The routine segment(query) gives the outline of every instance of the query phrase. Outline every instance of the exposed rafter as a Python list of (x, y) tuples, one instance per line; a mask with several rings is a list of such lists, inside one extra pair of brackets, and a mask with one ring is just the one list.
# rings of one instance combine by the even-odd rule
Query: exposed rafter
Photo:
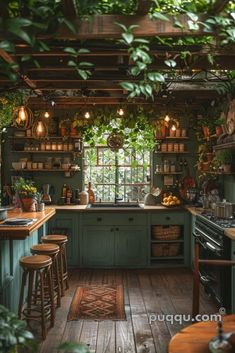
[(226, 6), (229, 2), (229, 0), (217, 0), (211, 10), (210, 13), (215, 15), (218, 14), (223, 11)]
[(76, 11), (74, 4), (74, 1), (72, 0), (61, 0), (62, 10), (63, 8), (63, 13), (64, 13), (66, 17), (71, 18), (75, 18), (77, 14)]
[[(16, 67), (14, 70), (25, 83), (28, 87), (34, 91), (37, 95), (42, 95), (42, 91), (38, 89), (37, 88), (36, 84), (25, 75), (22, 75), (19, 70), (20, 69)], [(13, 65), (16, 64), (15, 62), (9, 54), (2, 49), (0, 49), (0, 57), (8, 63)]]
[(147, 15), (151, 7), (152, 3), (152, 1), (150, 0), (138, 0), (137, 3), (137, 5), (136, 14), (143, 15)]

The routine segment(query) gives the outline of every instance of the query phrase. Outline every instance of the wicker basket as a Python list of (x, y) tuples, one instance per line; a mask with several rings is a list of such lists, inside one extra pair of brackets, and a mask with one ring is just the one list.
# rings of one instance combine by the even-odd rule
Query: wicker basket
[(152, 227), (152, 238), (158, 240), (175, 240), (180, 238), (181, 234), (181, 229), (179, 225), (157, 225)]
[(180, 245), (182, 244), (176, 243), (172, 243), (174, 244), (169, 243), (166, 243), (162, 244), (152, 244), (151, 247), (151, 252), (153, 257), (171, 257), (179, 255), (180, 251)]

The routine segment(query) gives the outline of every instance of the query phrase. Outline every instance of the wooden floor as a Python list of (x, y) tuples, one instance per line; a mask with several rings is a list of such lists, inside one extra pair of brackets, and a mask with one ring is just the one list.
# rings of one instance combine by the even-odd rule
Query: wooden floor
[[(151, 324), (149, 324), (149, 314), (191, 314), (192, 292), (192, 276), (189, 270), (176, 268), (176, 269), (136, 270), (75, 270), (70, 273), (70, 289), (66, 292), (66, 296), (62, 300), (62, 306), (56, 312), (56, 320), (55, 327), (48, 332), (47, 339), (41, 344), (40, 353), (53, 353), (58, 352), (57, 348), (60, 343), (64, 341), (83, 342), (89, 345), (90, 352), (95, 353), (166, 353), (169, 340), (176, 333), (184, 327), (176, 322), (172, 323), (165, 321), (156, 321)], [(67, 315), (72, 298), (76, 287), (83, 284), (123, 284), (125, 293), (125, 305), (127, 317), (127, 321), (103, 321), (99, 322), (84, 320), (67, 322)], [(201, 299), (201, 313), (211, 313), (216, 312), (216, 307), (202, 290)]]

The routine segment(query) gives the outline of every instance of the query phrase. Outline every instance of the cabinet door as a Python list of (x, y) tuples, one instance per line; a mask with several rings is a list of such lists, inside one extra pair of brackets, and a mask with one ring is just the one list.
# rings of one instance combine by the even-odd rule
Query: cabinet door
[(147, 230), (143, 227), (120, 226), (115, 228), (115, 265), (119, 266), (128, 267), (142, 267), (147, 265)]
[(104, 267), (110, 267), (114, 265), (114, 229), (109, 226), (98, 226), (100, 227), (92, 226), (87, 226), (83, 228), (81, 254), (82, 252), (82, 266), (93, 267), (97, 266)]
[(54, 233), (60, 234), (64, 234), (68, 235), (67, 251), (67, 255), (68, 265), (71, 266), (78, 266), (79, 264), (79, 258), (78, 235), (78, 216), (74, 214), (64, 213), (57, 213), (49, 222), (49, 232)]

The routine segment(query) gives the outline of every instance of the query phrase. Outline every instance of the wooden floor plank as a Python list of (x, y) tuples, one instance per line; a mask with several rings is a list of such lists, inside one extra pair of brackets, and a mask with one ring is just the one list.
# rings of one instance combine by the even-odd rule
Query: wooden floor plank
[[(56, 316), (55, 327), (48, 332), (47, 339), (41, 344), (39, 353), (57, 353), (57, 348), (60, 343), (64, 341), (80, 342), (81, 341), (89, 345), (91, 353), (166, 353), (169, 340), (176, 332), (182, 329), (182, 325), (176, 322), (157, 321), (150, 324), (149, 319), (149, 313), (170, 315), (187, 313), (191, 315), (192, 293), (192, 274), (190, 270), (180, 269), (171, 269), (133, 270), (112, 269), (106, 270), (74, 270), (70, 271), (70, 288), (66, 291), (65, 295), (62, 299), (62, 307), (56, 310)], [(98, 322), (90, 320), (80, 320), (67, 322), (67, 314), (76, 288), (81, 285), (88, 285), (91, 284), (122, 284), (124, 289), (124, 298), (127, 317), (127, 321), (104, 321)], [(200, 313), (210, 313), (217, 312), (216, 307), (210, 298), (208, 298), (202, 289), (200, 297)]]

